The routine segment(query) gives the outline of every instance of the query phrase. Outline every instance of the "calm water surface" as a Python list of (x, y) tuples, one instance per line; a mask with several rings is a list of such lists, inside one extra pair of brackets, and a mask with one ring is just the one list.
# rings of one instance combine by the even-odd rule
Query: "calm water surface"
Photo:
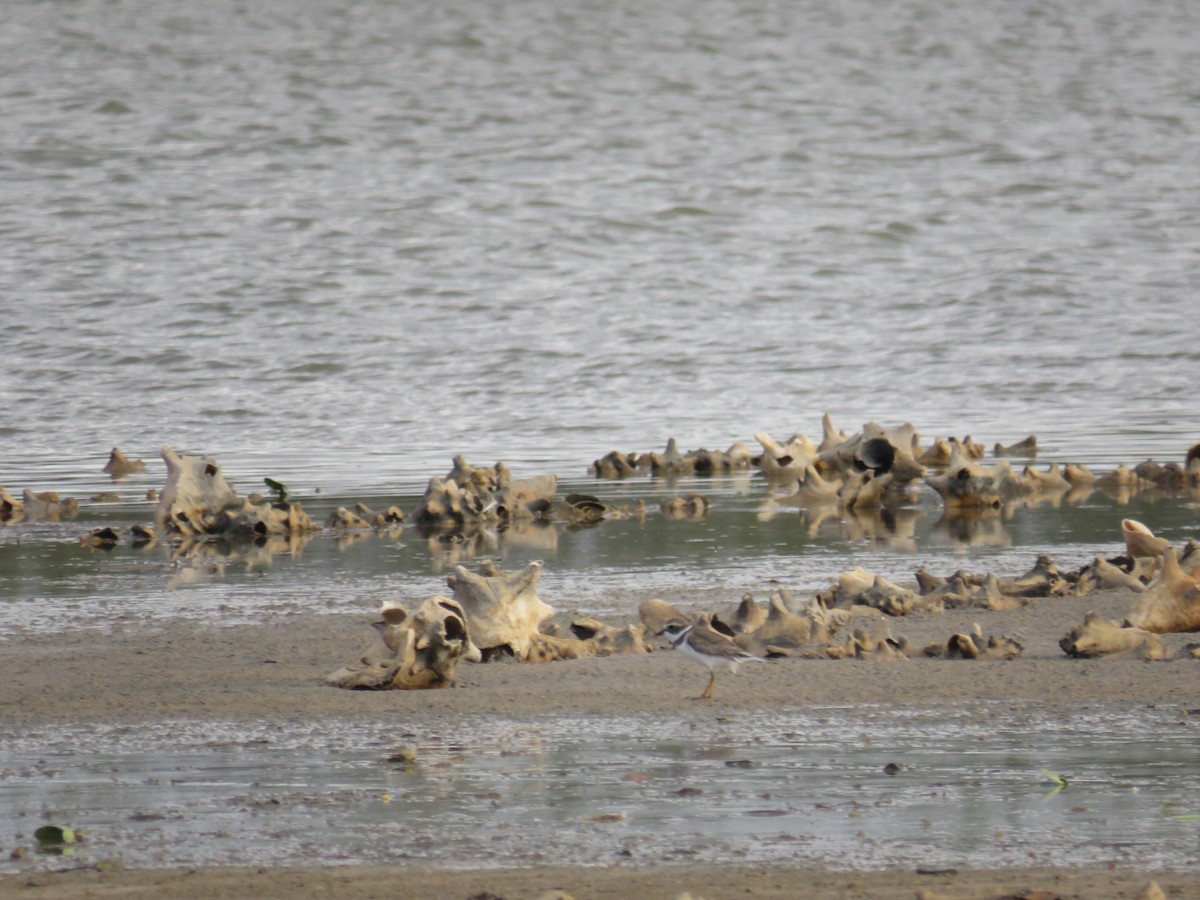
[[(586, 466), (611, 450), (722, 448), (758, 433), (819, 435), (823, 411), (844, 429), (912, 421), (926, 438), (969, 435), (989, 446), (1037, 434), (1045, 462), (1083, 461), (1099, 471), (1148, 458), (1179, 460), (1196, 439), (1200, 330), (1194, 309), (1200, 248), (1200, 7), (1187, 3), (770, 3), (351, 2), (158, 4), (136, 0), (13, 0), (0, 11), (0, 349), (0, 485), (80, 497), (77, 519), (0, 527), (0, 646), (24, 633), (189, 615), (207, 622), (263, 620), (293, 601), (334, 611), (437, 590), (448, 565), (494, 555), (507, 567), (545, 559), (544, 599), (568, 594), (595, 614), (631, 615), (627, 597), (681, 587), (732, 600), (777, 578), (797, 591), (820, 588), (853, 564), (902, 580), (917, 567), (1021, 572), (1043, 551), (1068, 568), (1116, 547), (1118, 519), (1132, 514), (1174, 541), (1195, 534), (1195, 499), (1090, 497), (975, 523), (948, 522), (927, 490), (908, 508), (862, 521), (774, 508), (756, 480), (596, 484)], [(317, 519), (358, 500), (412, 507), (429, 477), (447, 472), (454, 453), (626, 502), (700, 489), (715, 501), (705, 522), (622, 521), (579, 532), (555, 527), (450, 546), (414, 534), (346, 540), (320, 534), (301, 547), (215, 548), (188, 557), (167, 546), (84, 551), (76, 538), (92, 527), (149, 521), (145, 490), (162, 486), (161, 444), (214, 456), (243, 494), (270, 476), (287, 482)], [(983, 776), (931, 813), (914, 799), (927, 781), (879, 780), (874, 756), (850, 777), (890, 802), (844, 829), (841, 793), (804, 833), (800, 796), (717, 798), (723, 820), (746, 825), (719, 836), (677, 800), (589, 794), (582, 806), (627, 811), (627, 821), (565, 828), (562, 858), (607, 859), (624, 845), (615, 833), (655, 836), (648, 854), (684, 849), (674, 832), (713, 842), (710, 856), (851, 855), (869, 865), (992, 832), (1011, 808), (1021, 829), (1044, 813), (1033, 754)], [(1128, 754), (1088, 771), (1141, 788), (1077, 804), (1101, 812), (1059, 813), (1038, 844), (1085, 863), (1118, 845), (1194, 863), (1195, 833), (1179, 843), (1141, 766), (1157, 757), (1130, 728)], [(194, 761), (84, 733), (5, 742), (3, 768), (21, 774), (52, 747), (71, 791), (123, 784), (139, 807), (172, 806), (154, 787)], [(307, 858), (330, 837), (302, 832), (261, 851), (241, 845), (244, 826), (180, 812), (171, 819), (204, 830), (203, 847), (162, 825), (167, 859)], [(335, 820), (380, 825), (407, 787), (380, 772), (371, 750), (330, 786)], [(8, 811), (59, 803), (49, 780), (19, 774), (0, 784)], [(640, 741), (620, 732), (587, 746), (550, 735), (569, 767)], [(100, 471), (113, 445), (148, 461), (150, 471), (114, 486)], [(269, 748), (227, 789), (240, 798), (274, 761)], [(693, 752), (683, 740), (675, 750), (639, 749), (656, 772)], [(515, 775), (486, 765), (468, 775), (486, 795)], [(116, 773), (96, 775), (61, 742), (77, 739)], [(749, 849), (745, 834), (809, 834)], [(230, 799), (212, 784), (195, 803), (211, 811)], [(324, 745), (289, 756), (298, 767), (327, 759)], [(1006, 862), (1029, 849), (1015, 838), (1001, 842)], [(218, 770), (243, 764), (232, 749), (213, 759)], [(471, 810), (458, 811), (459, 834), (479, 825)], [(804, 762), (785, 773), (802, 792)], [(1042, 724), (1057, 747), (1074, 739)], [(977, 831), (961, 820), (981, 809)]]

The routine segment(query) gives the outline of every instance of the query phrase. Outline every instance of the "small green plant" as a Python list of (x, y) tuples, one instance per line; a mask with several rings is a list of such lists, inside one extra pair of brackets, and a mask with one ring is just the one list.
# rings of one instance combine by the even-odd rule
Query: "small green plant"
[(78, 835), (72, 828), (54, 825), (46, 825), (38, 828), (34, 833), (38, 852), (45, 854), (70, 856), (75, 854)]
[(1068, 780), (1065, 778), (1045, 768), (1039, 769), (1054, 785), (1051, 791), (1044, 795), (1047, 799), (1054, 796), (1063, 790), (1068, 786)]
[(264, 477), (263, 481), (266, 486), (274, 495), (272, 501), (278, 503), (287, 503), (290, 492), (285, 484), (269, 477)]
[(34, 833), (34, 837), (42, 847), (74, 844), (76, 840), (76, 833), (72, 828), (53, 825), (46, 825), (38, 828)]

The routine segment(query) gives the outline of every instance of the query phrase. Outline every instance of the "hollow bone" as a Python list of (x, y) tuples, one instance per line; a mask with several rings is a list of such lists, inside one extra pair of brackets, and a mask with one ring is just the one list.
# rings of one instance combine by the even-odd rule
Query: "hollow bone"
[(469, 638), (465, 615), (460, 605), (451, 598), (436, 596), (426, 599), (410, 617), (403, 607), (390, 602), (381, 608), (382, 621), (374, 624), (380, 635), (376, 648), (361, 658), (357, 664), (341, 668), (327, 677), (326, 682), (336, 686), (355, 689), (425, 689), (446, 687), (453, 683), (457, 664), (460, 658), (478, 662), (482, 655)]
[(524, 659), (539, 634), (539, 626), (554, 615), (554, 609), (541, 601), (536, 592), (543, 564), (536, 560), (520, 572), (504, 573), (493, 565), (483, 565), (477, 574), (460, 565), (447, 582), (465, 612), (472, 641), (476, 646), (485, 651), (507, 646), (517, 659)]

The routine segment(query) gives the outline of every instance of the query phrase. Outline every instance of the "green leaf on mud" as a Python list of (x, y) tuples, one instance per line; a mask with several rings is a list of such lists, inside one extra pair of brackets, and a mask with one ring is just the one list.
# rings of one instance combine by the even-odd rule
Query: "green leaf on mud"
[(34, 837), (41, 846), (65, 845), (74, 844), (77, 836), (72, 828), (53, 825), (45, 825), (37, 829), (34, 833)]

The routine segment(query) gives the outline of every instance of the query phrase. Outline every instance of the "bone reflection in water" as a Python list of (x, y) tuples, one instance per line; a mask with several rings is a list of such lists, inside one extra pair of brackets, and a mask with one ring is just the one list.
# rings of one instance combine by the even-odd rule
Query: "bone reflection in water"
[(227, 568), (235, 566), (246, 573), (264, 570), (271, 566), (276, 555), (300, 556), (305, 546), (315, 536), (311, 533), (299, 533), (288, 535), (274, 535), (242, 540), (225, 538), (207, 539), (188, 539), (172, 544), (165, 545), (168, 561), (173, 568), (168, 579), (168, 588), (172, 589), (206, 582), (217, 576), (223, 576)]
[(861, 509), (855, 507), (843, 520), (848, 538), (853, 541), (864, 541), (876, 546), (882, 546), (896, 551), (913, 552), (917, 550), (916, 525), (924, 516), (924, 512), (914, 508), (891, 509), (880, 507)]
[(933, 533), (944, 537), (953, 545), (963, 552), (970, 546), (985, 546), (1008, 547), (1012, 545), (1012, 537), (1004, 525), (1000, 508), (980, 507), (978, 508), (949, 508), (945, 510), (943, 516), (933, 527)]
[(555, 523), (541, 518), (513, 522), (505, 528), (473, 528), (460, 531), (443, 532), (435, 529), (420, 529), (426, 540), (425, 545), (430, 558), (441, 568), (452, 567), (483, 557), (507, 558), (514, 553), (536, 551), (547, 554), (557, 552), (559, 533)]
[(426, 535), (426, 549), (432, 561), (440, 567), (452, 567), (472, 561), (478, 557), (494, 555), (499, 552), (499, 533), (496, 529), (486, 528), (474, 528), (464, 531), (440, 532), (442, 531), (421, 529), (422, 534)]

